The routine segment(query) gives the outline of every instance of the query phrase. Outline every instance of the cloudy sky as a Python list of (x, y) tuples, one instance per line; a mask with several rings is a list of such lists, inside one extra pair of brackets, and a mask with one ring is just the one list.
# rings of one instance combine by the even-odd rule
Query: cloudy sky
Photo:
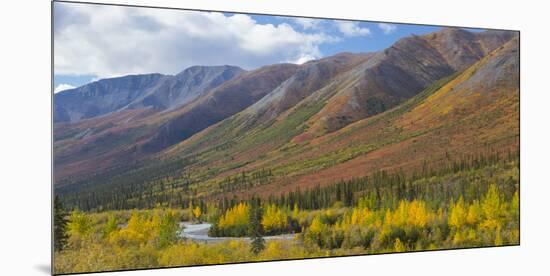
[(387, 47), (400, 38), (413, 34), (420, 34), (436, 31), (438, 27), (367, 22), (343, 21), (256, 15), (128, 7), (107, 6), (101, 5), (54, 2), (54, 82), (56, 92), (85, 84), (98, 79), (133, 74), (157, 72), (167, 74), (175, 74), (192, 65), (236, 65), (248, 70), (269, 64), (285, 62), (300, 63), (342, 52), (366, 52), (379, 50)]

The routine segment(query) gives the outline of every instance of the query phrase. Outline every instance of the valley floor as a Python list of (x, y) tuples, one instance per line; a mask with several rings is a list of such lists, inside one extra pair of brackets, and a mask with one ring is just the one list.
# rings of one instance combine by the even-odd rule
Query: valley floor
[(449, 171), (429, 174), (421, 177), (400, 179), (401, 185), (390, 176), (374, 178), (368, 181), (390, 181), (389, 190), (369, 190), (368, 186), (346, 184), (349, 189), (363, 187), (366, 191), (355, 190), (352, 197), (336, 201), (338, 192), (332, 193), (335, 200), (323, 199), (321, 189), (291, 206), (285, 198), (276, 201), (260, 200), (242, 201), (226, 206), (207, 203), (202, 208), (199, 204), (183, 209), (159, 208), (142, 210), (121, 210), (86, 213), (74, 210), (67, 217), (67, 241), (63, 248), (55, 252), (54, 269), (57, 274), (213, 264), (232, 263), (354, 255), (511, 245), (519, 245), (519, 165), (517, 159), (499, 161), (486, 162), (478, 166), (465, 165)]

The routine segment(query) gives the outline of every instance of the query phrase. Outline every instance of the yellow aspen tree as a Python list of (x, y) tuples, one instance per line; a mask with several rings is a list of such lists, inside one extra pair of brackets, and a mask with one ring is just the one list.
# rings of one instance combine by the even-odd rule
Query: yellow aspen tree
[(499, 224), (496, 228), (495, 238), (494, 245), (497, 246), (501, 246), (503, 243), (501, 235), (501, 227)]
[(194, 218), (198, 220), (199, 222), (200, 220), (200, 218), (202, 214), (202, 210), (201, 210), (200, 206), (196, 206), (192, 211)]
[(319, 234), (325, 230), (326, 226), (322, 221), (320, 217), (321, 216), (315, 216), (309, 228), (307, 229), (313, 234)]
[(70, 235), (77, 235), (86, 236), (91, 233), (92, 229), (93, 231), (92, 225), (92, 221), (89, 215), (80, 211), (76, 210), (71, 213), (68, 224), (68, 228)]
[(492, 184), (486, 194), (481, 204), (481, 208), (483, 212), (484, 220), (480, 226), (486, 229), (494, 229), (499, 228), (502, 222), (503, 211), (506, 211), (506, 203), (501, 200), (499, 192), (497, 186), (494, 184)]
[(357, 208), (353, 208), (352, 215), (351, 214), (350, 224), (355, 225), (359, 223), (359, 212)]
[(408, 208), (408, 223), (417, 227), (424, 227), (427, 223), (428, 217), (428, 213), (424, 202), (422, 201), (413, 200), (409, 205)]
[(248, 222), (249, 208), (248, 204), (244, 203), (239, 203), (239, 204), (230, 209), (220, 218), (219, 223), (219, 227), (223, 228), (230, 227), (236, 225), (246, 225)]
[(190, 220), (194, 219), (193, 218), (193, 211), (194, 207), (192, 201), (189, 201), (188, 212), (189, 221)]
[(448, 221), (449, 226), (455, 227), (456, 229), (460, 229), (465, 223), (466, 222), (467, 214), (464, 205), (464, 200), (461, 196), (458, 201), (456, 203), (452, 204)]
[(489, 188), (489, 189), (482, 203), (482, 209), (484, 214), (486, 218), (490, 220), (493, 219), (497, 220), (500, 217), (501, 213), (501, 208), (503, 203), (500, 198), (499, 192), (497, 186), (493, 183)]
[(404, 252), (406, 251), (406, 247), (405, 246), (398, 237), (395, 241), (394, 246), (394, 252)]
[(398, 208), (393, 212), (392, 221), (393, 225), (400, 226), (402, 226), (406, 224), (408, 220), (408, 213), (409, 205), (407, 201), (403, 200), (401, 200)]
[(477, 224), (481, 221), (482, 213), (483, 213), (480, 205), (479, 201), (475, 200), (469, 207), (468, 209), (468, 213), (466, 218), (466, 222), (471, 225), (473, 226)]
[(297, 219), (299, 214), (299, 209), (297, 204), (295, 202), (294, 207), (292, 213), (292, 218)]
[(267, 206), (266, 210), (262, 219), (261, 223), (267, 233), (268, 232), (286, 229), (288, 225), (287, 216), (281, 209), (276, 206), (277, 205), (272, 204), (272, 205)]
[(516, 190), (512, 198), (512, 200), (510, 206), (510, 213), (512, 217), (513, 220), (518, 220), (519, 218), (519, 213), (520, 209), (519, 202), (519, 194)]

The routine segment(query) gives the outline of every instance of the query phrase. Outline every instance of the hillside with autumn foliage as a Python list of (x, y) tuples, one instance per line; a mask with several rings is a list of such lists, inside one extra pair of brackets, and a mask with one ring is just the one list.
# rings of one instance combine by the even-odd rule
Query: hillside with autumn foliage
[(127, 109), (72, 124), (60, 123), (55, 128), (55, 168), (56, 192), (64, 197), (68, 204), (85, 210), (94, 209), (98, 210), (154, 206), (158, 204), (184, 204), (188, 198), (248, 197), (257, 194), (263, 197), (298, 188), (303, 189), (368, 175), (377, 171), (416, 170), (425, 165), (435, 169), (448, 163), (474, 155), (517, 152), (519, 147), (519, 107), (518, 40), (513, 32), (495, 31), (472, 33), (459, 29), (449, 28), (429, 35), (404, 38), (388, 49), (377, 53), (361, 54), (345, 53), (300, 65), (276, 65), (241, 74), (200, 95), (189, 103), (164, 111), (147, 108)]

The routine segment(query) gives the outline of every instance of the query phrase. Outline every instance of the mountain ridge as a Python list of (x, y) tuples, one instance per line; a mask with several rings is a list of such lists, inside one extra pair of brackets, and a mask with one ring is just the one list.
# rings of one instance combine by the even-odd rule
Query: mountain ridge
[[(74, 124), (58, 124), (55, 143), (56, 157), (56, 182), (61, 183), (65, 193), (73, 189), (91, 189), (109, 175), (108, 170), (115, 174), (108, 182), (115, 186), (128, 181), (136, 185), (156, 185), (159, 178), (170, 177), (177, 193), (185, 192), (179, 185), (186, 183), (185, 193), (191, 192), (198, 196), (213, 196), (228, 189), (226, 178), (233, 178), (246, 172), (256, 173), (264, 169), (274, 173), (268, 182), (252, 184), (247, 191), (239, 190), (242, 196), (257, 194), (268, 195), (295, 188), (306, 188), (379, 170), (419, 167), (421, 158), (436, 164), (447, 154), (466, 154), (457, 152), (458, 146), (483, 151), (496, 148), (513, 150), (517, 148), (517, 139), (513, 134), (516, 129), (516, 78), (503, 79), (503, 75), (517, 75), (517, 39), (514, 33), (485, 32), (472, 34), (444, 30), (433, 34), (408, 38), (383, 51), (364, 54), (346, 53), (298, 65), (281, 65), (278, 77), (255, 70), (243, 73), (179, 107), (159, 113), (150, 107), (124, 111)], [(72, 156), (99, 152), (91, 159), (71, 160)], [(456, 124), (447, 124), (445, 120), (466, 122), (470, 128)], [(126, 161), (125, 168), (115, 168), (113, 164), (120, 164)], [(445, 40), (452, 41), (453, 47), (446, 47)], [(491, 120), (500, 122), (500, 126), (493, 125)], [(357, 111), (362, 104), (368, 108)], [(437, 150), (428, 150), (432, 146), (437, 146)], [(97, 143), (97, 147), (84, 148)], [(474, 127), (485, 129), (482, 133)], [(368, 101), (374, 97), (380, 101)], [(262, 77), (264, 84), (257, 83)], [(445, 147), (449, 152), (440, 152)], [(403, 73), (395, 79), (397, 72)], [(216, 118), (211, 120), (205, 114)]]
[(233, 78), (246, 71), (238, 67), (225, 65), (221, 66), (192, 66), (175, 75), (165, 75), (157, 73), (132, 75), (98, 80), (80, 87), (63, 91), (54, 95), (54, 122), (77, 122), (84, 119), (88, 119), (129, 108), (134, 109), (148, 107), (152, 107), (158, 110), (172, 109), (182, 105), (194, 99), (203, 93), (220, 85), (225, 81)]

